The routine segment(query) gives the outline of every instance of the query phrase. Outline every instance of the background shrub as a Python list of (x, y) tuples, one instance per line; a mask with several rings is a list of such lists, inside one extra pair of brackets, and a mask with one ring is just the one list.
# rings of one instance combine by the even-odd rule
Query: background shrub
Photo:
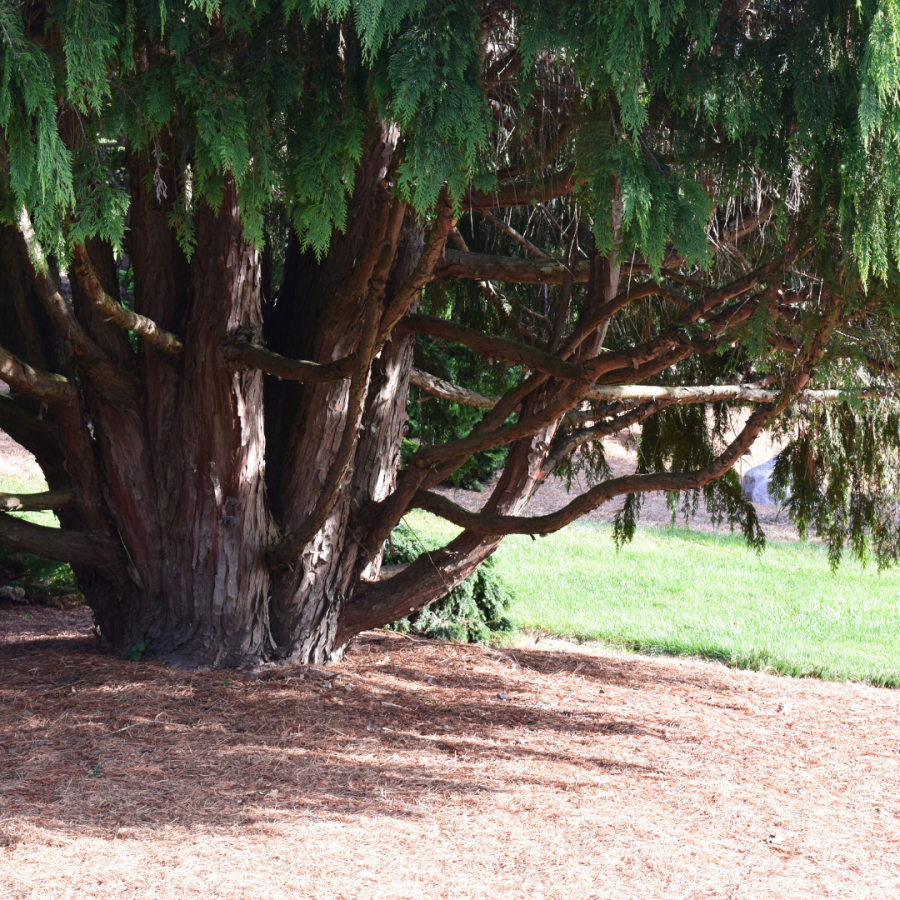
[[(473, 574), (442, 599), (417, 614), (394, 623), (390, 628), (399, 632), (420, 634), (429, 638), (471, 643), (486, 643), (514, 631), (514, 625), (508, 615), (512, 600), (512, 594), (504, 582), (493, 558), (488, 558)], [(425, 550), (435, 550), (438, 543), (420, 539), (407, 525), (402, 523), (394, 529), (389, 545), (385, 551), (384, 565), (411, 563)]]

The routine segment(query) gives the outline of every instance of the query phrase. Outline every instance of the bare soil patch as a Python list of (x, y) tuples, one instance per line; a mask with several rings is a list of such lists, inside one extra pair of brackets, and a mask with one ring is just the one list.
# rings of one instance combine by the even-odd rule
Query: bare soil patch
[(770, 676), (693, 660), (639, 657), (553, 640), (514, 650), (427, 643), (376, 631), (356, 640), (346, 661), (324, 674), (297, 667), (253, 673), (190, 674), (111, 657), (96, 645), (86, 611), (0, 608), (0, 898), (16, 898), (416, 898), (603, 898), (760, 898), (896, 898), (900, 887), (900, 692)]
[(43, 474), (33, 455), (13, 440), (4, 432), (0, 429), (0, 476), (38, 478), (43, 479)]

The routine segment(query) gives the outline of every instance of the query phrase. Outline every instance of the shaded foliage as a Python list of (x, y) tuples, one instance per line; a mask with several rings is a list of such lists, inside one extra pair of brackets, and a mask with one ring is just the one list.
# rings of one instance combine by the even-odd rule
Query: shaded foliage
[[(391, 626), (394, 630), (422, 635), (429, 638), (471, 643), (486, 643), (511, 633), (515, 626), (508, 616), (512, 600), (512, 596), (497, 567), (494, 558), (490, 557), (468, 578), (439, 600), (410, 618), (403, 619)], [(392, 533), (389, 549), (385, 556), (385, 565), (413, 563), (421, 554), (437, 549), (437, 545), (422, 538), (407, 525), (402, 522)]]

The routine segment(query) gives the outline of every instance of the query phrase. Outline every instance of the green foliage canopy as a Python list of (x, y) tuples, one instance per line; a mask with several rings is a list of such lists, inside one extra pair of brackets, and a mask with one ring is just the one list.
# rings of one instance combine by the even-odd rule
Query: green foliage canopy
[[(177, 154), (187, 180), (177, 221), (185, 246), (191, 246), (190, 207), (201, 197), (217, 202), (225, 172), (232, 172), (240, 188), (244, 227), (253, 241), (263, 242), (265, 208), (275, 200), (290, 209), (294, 225), (309, 247), (323, 253), (333, 231), (345, 226), (348, 197), (367, 131), (375, 120), (395, 122), (403, 136), (403, 157), (395, 178), (400, 192), (424, 215), (445, 185), (458, 203), (469, 185), (486, 186), (503, 160), (484, 87), (482, 64), (487, 18), (507, 12), (524, 73), (517, 84), (523, 106), (549, 88), (533, 75), (533, 62), (542, 56), (564, 62), (578, 87), (575, 163), (582, 201), (591, 212), (600, 247), (612, 240), (608, 207), (612, 178), (621, 184), (625, 244), (658, 265), (670, 243), (691, 261), (709, 258), (705, 232), (711, 190), (734, 193), (761, 182), (791, 212), (804, 205), (812, 228), (840, 231), (862, 278), (885, 279), (900, 254), (900, 110), (900, 4), (893, 0), (739, 4), (699, 0), (629, 0), (600, 4), (586, 0), (522, 0), (516, 4), (411, 0), (56, 0), (50, 3), (0, 2), (0, 150), (4, 215), (10, 220), (27, 208), (44, 245), (61, 250), (71, 241), (97, 234), (116, 244), (122, 240), (127, 202), (116, 172), (123, 140), (130, 153)], [(750, 5), (754, 16), (736, 15)]]

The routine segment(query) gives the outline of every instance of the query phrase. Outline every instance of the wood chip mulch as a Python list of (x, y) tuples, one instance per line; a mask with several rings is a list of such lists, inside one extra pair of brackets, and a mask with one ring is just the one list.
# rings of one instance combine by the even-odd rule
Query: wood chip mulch
[(356, 640), (345, 662), (326, 671), (300, 668), (194, 674), (113, 658), (96, 645), (85, 610), (0, 607), (0, 898), (226, 898), (230, 900), (385, 898), (596, 900), (688, 898), (900, 898), (900, 692), (862, 686), (776, 677), (694, 660), (640, 657), (552, 640), (506, 649), (421, 642), (377, 631)]

